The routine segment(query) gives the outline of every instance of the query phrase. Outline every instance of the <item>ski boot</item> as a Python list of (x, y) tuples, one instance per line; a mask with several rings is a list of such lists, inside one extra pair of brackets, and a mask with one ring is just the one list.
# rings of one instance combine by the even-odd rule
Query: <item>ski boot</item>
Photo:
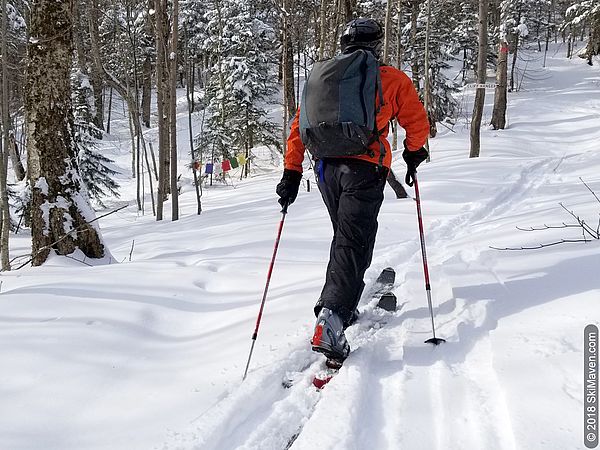
[(339, 362), (339, 367), (350, 353), (350, 347), (344, 334), (344, 325), (342, 319), (335, 313), (327, 308), (323, 307), (318, 315), (313, 336), (311, 342), (313, 352), (314, 351), (322, 353), (327, 357), (327, 363), (329, 367)]

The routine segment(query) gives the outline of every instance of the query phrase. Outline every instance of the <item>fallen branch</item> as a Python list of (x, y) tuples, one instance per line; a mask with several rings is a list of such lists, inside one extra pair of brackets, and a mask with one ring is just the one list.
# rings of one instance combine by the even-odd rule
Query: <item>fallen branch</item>
[[(30, 263), (34, 258), (42, 252), (51, 249), (56, 245), (61, 242), (68, 237), (73, 237), (72, 234), (75, 233), (75, 234), (84, 232), (89, 231), (88, 229), (82, 230), (81, 228), (94, 222), (102, 218), (106, 217), (119, 211), (124, 209), (130, 205), (125, 205), (110, 212), (97, 217), (90, 221), (82, 224), (76, 228), (68, 232), (56, 241), (50, 244), (40, 248), (35, 254), (29, 255), (23, 255), (13, 258), (13, 261), (19, 258), (23, 258), (29, 256), (28, 260), (15, 269), (12, 270), (18, 270), (24, 267)], [(68, 256), (67, 254), (62, 256)]]
[(507, 251), (520, 250), (531, 250), (543, 248), (560, 244), (567, 243), (592, 242), (588, 239), (561, 239), (561, 240), (549, 243), (539, 244), (536, 246), (508, 247), (501, 248), (499, 247), (489, 246), (489, 248), (497, 250)]
[[(541, 226), (533, 227), (515, 227), (519, 230), (528, 232), (535, 231), (539, 231), (551, 229), (574, 228), (580, 228), (582, 233), (582, 238), (578, 239), (561, 239), (553, 242), (543, 243), (533, 246), (509, 247), (501, 247), (489, 246), (489, 248), (497, 250), (507, 250), (511, 251), (518, 250), (534, 250), (565, 243), (578, 243), (582, 242), (586, 243), (595, 240), (600, 240), (600, 218), (596, 230), (589, 226), (584, 219), (579, 216), (573, 211), (569, 209), (560, 201), (559, 204), (563, 210), (567, 212), (578, 223), (570, 224), (563, 222), (559, 225), (549, 225), (545, 224)], [(580, 176), (581, 181), (597, 200), (600, 204), (600, 199), (590, 187), (586, 183)]]
[(76, 258), (69, 255), (62, 255), (68, 258), (73, 260), (90, 267), (94, 267), (92, 265), (82, 260)]

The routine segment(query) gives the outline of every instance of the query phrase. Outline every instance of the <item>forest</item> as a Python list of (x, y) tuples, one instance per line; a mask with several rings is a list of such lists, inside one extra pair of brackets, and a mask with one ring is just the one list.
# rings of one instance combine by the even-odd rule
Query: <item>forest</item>
[[(582, 57), (591, 65), (600, 48), (600, 7), (596, 1), (538, 0), (469, 1), (437, 0), (420, 1), (294, 0), (270, 1), (256, 0), (109, 1), (97, 0), (49, 1), (2, 0), (1, 37), (1, 143), (0, 174), (2, 270), (43, 263), (52, 249), (65, 256), (78, 248), (89, 258), (102, 258), (105, 249), (97, 230), (94, 208), (102, 208), (104, 199), (120, 195), (114, 164), (97, 146), (111, 133), (113, 103), (118, 99), (126, 104), (129, 125), (131, 164), (129, 176), (137, 180), (136, 208), (142, 211), (147, 200), (141, 187), (148, 184), (153, 213), (159, 221), (167, 216), (165, 208), (170, 206), (170, 220), (179, 219), (178, 182), (182, 173), (192, 171), (200, 215), (203, 184), (219, 180), (223, 160), (236, 167), (242, 165), (244, 178), (252, 172), (252, 150), (260, 145), (285, 154), (288, 126), (298, 107), (302, 85), (315, 61), (336, 55), (339, 37), (347, 21), (359, 16), (377, 18), (385, 27), (383, 63), (403, 69), (411, 78), (428, 112), (431, 124), (430, 137), (434, 140), (439, 127), (452, 127), (461, 113), (471, 120), (471, 158), (480, 155), (479, 132), (481, 125), (504, 129), (509, 92), (518, 91), (535, 74), (527, 71), (527, 56), (520, 53), (523, 48), (536, 50), (545, 57), (550, 43), (564, 42), (564, 58)], [(32, 243), (31, 258), (14, 260), (9, 253), (10, 234), (30, 228)], [(476, 89), (474, 111), (463, 111), (454, 94), (465, 88)], [(188, 136), (177, 136), (176, 121), (178, 100), (184, 101), (188, 116)], [(485, 87), (494, 87), (493, 112), (490, 124), (481, 124)], [(188, 164), (178, 162), (177, 151), (187, 152)], [(393, 133), (392, 148), (398, 148), (397, 132)], [(156, 137), (145, 132), (156, 127)]]

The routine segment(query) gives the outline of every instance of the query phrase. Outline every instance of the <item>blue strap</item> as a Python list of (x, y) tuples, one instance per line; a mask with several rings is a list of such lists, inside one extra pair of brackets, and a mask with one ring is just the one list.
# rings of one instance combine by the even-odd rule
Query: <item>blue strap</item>
[(324, 169), (325, 163), (323, 159), (320, 159), (318, 163), (318, 173), (319, 181), (322, 181), (324, 184), (325, 182), (324, 173)]

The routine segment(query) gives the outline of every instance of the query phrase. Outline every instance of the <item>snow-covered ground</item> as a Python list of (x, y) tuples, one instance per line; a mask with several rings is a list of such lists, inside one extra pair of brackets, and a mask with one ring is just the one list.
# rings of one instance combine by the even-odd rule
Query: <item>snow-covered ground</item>
[[(442, 127), (431, 143), (433, 161), (419, 171), (437, 330), (448, 342), (435, 349), (422, 342), (432, 335), (422, 273), (414, 200), (398, 200), (387, 188), (373, 263), (366, 276), (367, 285), (388, 265), (398, 273), (395, 291), (402, 309), (383, 317), (365, 297), (360, 322), (347, 331), (351, 347), (356, 349), (334, 380), (318, 393), (309, 383), (320, 358), (310, 351), (308, 341), (314, 321), (312, 309), (323, 282), (331, 230), (318, 190), (302, 191), (287, 216), (268, 299), (248, 378), (241, 382), (280, 215), (274, 191), (282, 170), (263, 158), (253, 178), (204, 189), (202, 216), (197, 216), (193, 187), (186, 183), (181, 200), (181, 221), (156, 223), (150, 213), (142, 216), (135, 211), (133, 183), (124, 183), (122, 199), (110, 205), (131, 204), (127, 209), (99, 221), (115, 263), (91, 268), (74, 260), (54, 257), (46, 266), (2, 274), (0, 301), (0, 449), (284, 449), (290, 443), (297, 449), (583, 449), (583, 329), (587, 323), (598, 323), (600, 316), (600, 242), (562, 244), (537, 250), (500, 251), (489, 248), (529, 246), (582, 236), (576, 227), (519, 232), (514, 226), (533, 227), (573, 222), (558, 202), (597, 227), (600, 204), (581, 182), (580, 177), (600, 196), (600, 73), (580, 60), (555, 55), (521, 91), (509, 95), (509, 130), (482, 130), (481, 158), (468, 159), (468, 130), (460, 122), (454, 133)], [(105, 146), (127, 171), (127, 130), (122, 128)], [(187, 162), (186, 120), (181, 113), (181, 163)], [(13, 255), (27, 252), (28, 236), (13, 239)], [(405, 173), (398, 154), (394, 167), (399, 176)], [(280, 382), (291, 376), (295, 384), (286, 390)], [(383, 328), (370, 326), (384, 320)]]

